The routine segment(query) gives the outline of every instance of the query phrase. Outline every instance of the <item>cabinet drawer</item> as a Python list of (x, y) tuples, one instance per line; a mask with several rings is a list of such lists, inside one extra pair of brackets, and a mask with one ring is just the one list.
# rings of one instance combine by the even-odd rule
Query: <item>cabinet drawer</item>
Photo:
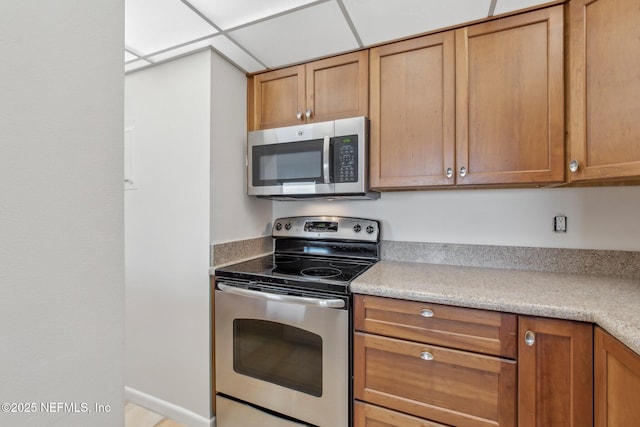
[(461, 427), (515, 426), (516, 378), (516, 361), (390, 338), (360, 333), (354, 335), (354, 394), (357, 399), (423, 418)]
[(371, 296), (355, 295), (355, 330), (396, 338), (406, 339), (422, 343), (436, 345), (516, 359), (517, 315), (484, 310), (473, 309)]
[(418, 418), (365, 403), (360, 402), (356, 402), (354, 408), (354, 427), (447, 427), (445, 425)]

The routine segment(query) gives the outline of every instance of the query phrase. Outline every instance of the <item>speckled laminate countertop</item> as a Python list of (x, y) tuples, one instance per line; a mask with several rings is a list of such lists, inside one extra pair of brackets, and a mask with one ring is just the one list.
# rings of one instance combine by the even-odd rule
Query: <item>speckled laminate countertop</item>
[(355, 293), (389, 297), (473, 308), (477, 308), (539, 316), (591, 322), (596, 323), (640, 355), (640, 280), (624, 279), (608, 276), (598, 276), (489, 268), (456, 266), (394, 261), (380, 261), (351, 283), (351, 291)]

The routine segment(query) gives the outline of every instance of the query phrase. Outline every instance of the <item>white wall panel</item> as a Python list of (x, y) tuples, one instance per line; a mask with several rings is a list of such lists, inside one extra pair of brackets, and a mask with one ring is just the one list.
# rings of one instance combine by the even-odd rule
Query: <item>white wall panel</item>
[[(124, 26), (124, 5), (121, 1), (99, 0), (88, 2), (44, 2), (36, 0), (0, 1), (0, 50), (3, 56), (0, 72), (0, 281), (0, 394), (2, 403), (36, 403), (35, 411), (0, 412), (0, 426), (29, 426), (110, 427), (123, 424), (123, 92), (122, 53)], [(95, 412), (95, 404), (108, 406), (108, 412)], [(91, 413), (74, 412), (84, 404)], [(58, 402), (78, 405), (58, 408)]]
[(186, 423), (196, 416), (205, 424), (210, 420), (209, 299), (209, 243), (210, 155), (211, 51), (208, 50), (125, 76), (125, 116), (127, 125), (135, 129), (136, 189), (125, 193), (126, 298), (125, 303), (125, 385), (134, 391), (133, 396), (147, 395), (168, 403), (167, 413), (175, 406), (183, 409), (185, 418), (175, 420)]
[[(640, 222), (637, 218), (640, 207), (640, 187), (625, 187), (487, 190), (455, 190), (383, 193), (381, 199), (376, 201), (329, 202), (274, 202), (274, 217), (302, 214), (330, 214), (368, 217), (382, 220), (382, 238), (386, 240), (542, 247), (623, 250), (640, 251)], [(568, 216), (568, 233), (556, 233), (552, 231), (552, 220), (557, 213)]]

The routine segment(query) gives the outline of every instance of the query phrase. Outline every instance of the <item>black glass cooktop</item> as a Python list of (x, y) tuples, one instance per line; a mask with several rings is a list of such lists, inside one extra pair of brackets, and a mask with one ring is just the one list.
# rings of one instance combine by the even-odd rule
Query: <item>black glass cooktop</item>
[(214, 273), (219, 277), (226, 277), (286, 284), (291, 281), (304, 282), (319, 282), (347, 286), (352, 280), (374, 264), (376, 260), (364, 259), (353, 259), (300, 255), (274, 254), (219, 268)]

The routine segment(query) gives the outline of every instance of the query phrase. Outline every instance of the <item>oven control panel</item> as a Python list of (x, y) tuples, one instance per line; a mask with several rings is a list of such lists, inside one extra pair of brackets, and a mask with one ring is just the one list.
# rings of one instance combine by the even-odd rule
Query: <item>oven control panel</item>
[(279, 218), (274, 221), (272, 232), (274, 238), (280, 237), (314, 239), (326, 239), (349, 240), (372, 242), (378, 242), (380, 237), (380, 229), (379, 222), (375, 220), (359, 218), (330, 216), (319, 216), (315, 217), (295, 217)]

